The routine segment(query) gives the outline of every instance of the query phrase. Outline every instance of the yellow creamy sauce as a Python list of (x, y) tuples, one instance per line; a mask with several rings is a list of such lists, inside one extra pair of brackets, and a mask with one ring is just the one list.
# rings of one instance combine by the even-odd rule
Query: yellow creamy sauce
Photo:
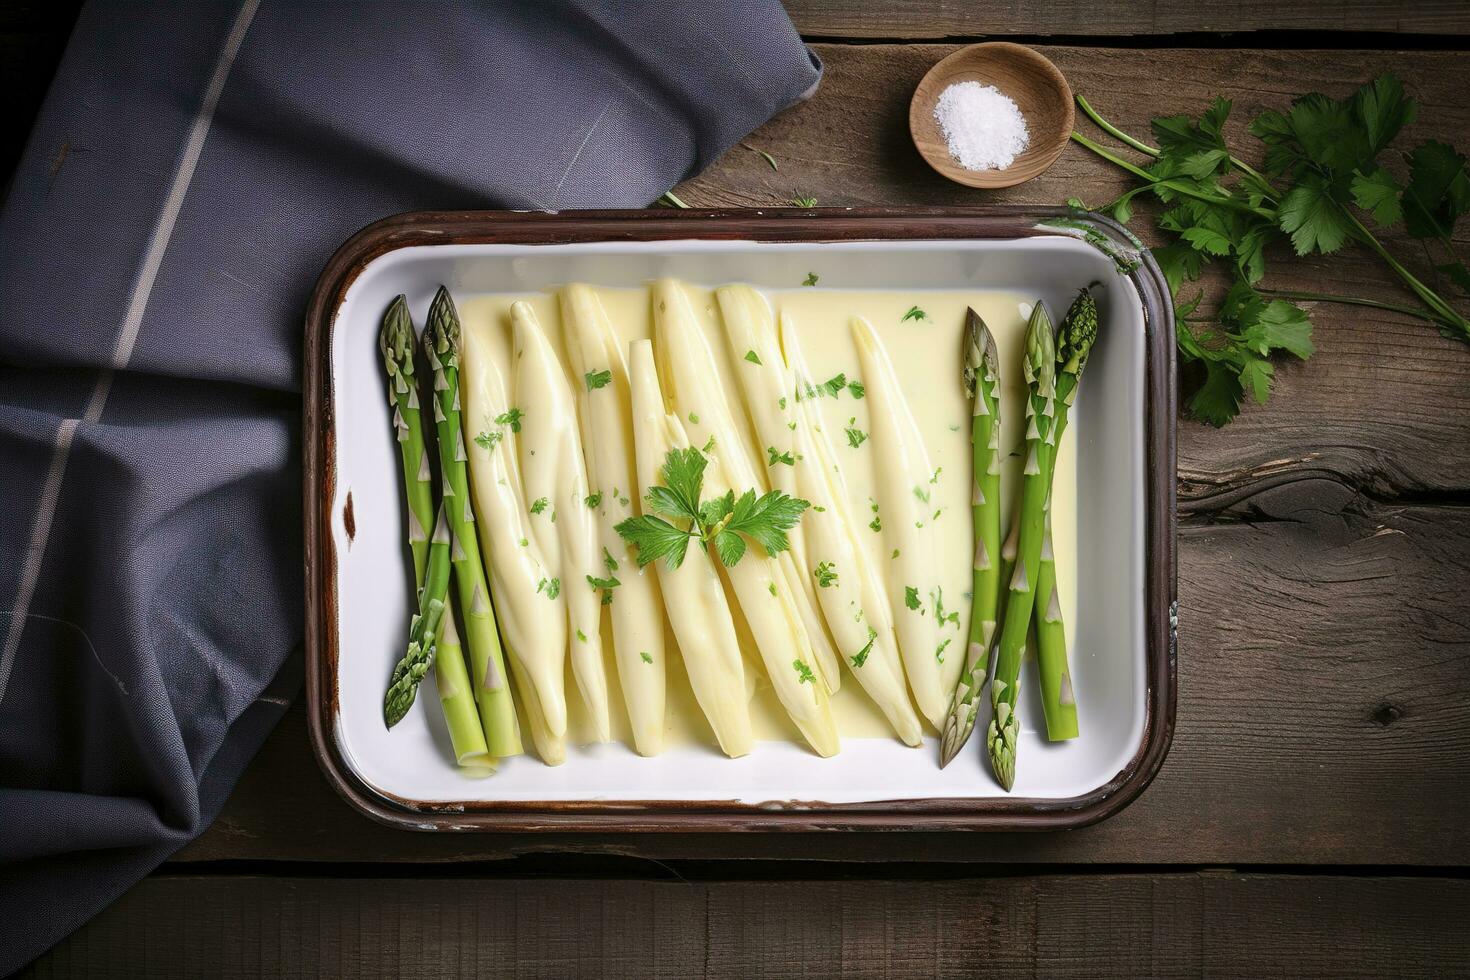
[[(961, 348), (966, 307), (976, 308), (997, 340), (1002, 369), (1003, 531), (1009, 524), (1020, 474), (1024, 425), (1020, 357), (1030, 298), (1010, 293), (951, 290), (831, 290), (818, 287), (763, 291), (778, 317), (785, 315), (796, 329), (811, 375), (819, 382), (843, 373), (848, 381), (865, 382), (850, 322), (864, 316), (873, 326), (887, 354), (938, 478), (924, 488), (945, 611), (959, 613), (959, 624), (943, 626), (940, 636), (952, 639), (943, 655), (962, 663), (968, 634), (972, 559), (970, 405), (961, 380)], [(854, 449), (845, 430), (871, 434), (870, 400), (843, 389), (838, 395), (815, 400), (846, 484), (851, 516), (879, 574), (891, 575), (895, 530), (888, 515), (904, 512), (910, 501), (896, 502), (880, 491), (877, 469), (890, 459), (870, 436)], [(490, 294), (465, 301), (459, 310), (465, 331), (474, 333), (473, 350), (492, 358), (510, 390), (509, 397), (525, 414), (542, 407), (517, 399), (509, 310), (515, 301), (529, 302), (576, 392), (585, 380), (571, 376), (556, 294)], [(1051, 514), (1057, 561), (1060, 604), (1066, 621), (1075, 622), (1076, 474), (1070, 427), (1058, 455)], [(665, 625), (667, 701), (665, 747), (692, 743), (715, 746), (714, 736), (694, 697), (672, 633)], [(761, 446), (745, 407), (713, 289), (684, 284), (715, 357), (726, 399), (753, 447)], [(735, 620), (754, 693), (749, 707), (756, 740), (803, 740), (775, 697), (740, 615)], [(843, 737), (893, 737), (893, 728), (845, 667), (840, 689), (830, 700), (838, 729)], [(622, 344), (654, 337), (650, 289), (596, 289)], [(614, 740), (629, 742), (629, 728), (605, 611), (601, 633)], [(568, 661), (566, 687), (569, 743), (582, 744), (594, 740)], [(494, 420), (472, 418), (467, 409), (464, 422), (469, 438)], [(881, 531), (870, 530), (874, 504), (886, 522)], [(917, 306), (925, 318), (904, 320), (904, 313)], [(600, 487), (630, 497), (629, 487)], [(476, 367), (466, 357), (466, 383)]]

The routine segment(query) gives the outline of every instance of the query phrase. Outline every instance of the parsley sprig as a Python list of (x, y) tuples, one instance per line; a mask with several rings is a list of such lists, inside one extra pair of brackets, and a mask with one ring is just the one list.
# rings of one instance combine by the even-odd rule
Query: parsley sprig
[[(1175, 294), (1178, 345), (1183, 361), (1197, 365), (1203, 377), (1188, 404), (1194, 416), (1218, 426), (1234, 418), (1246, 393), (1262, 404), (1269, 396), (1274, 370), (1270, 355), (1282, 351), (1304, 359), (1314, 352), (1308, 314), (1292, 300), (1336, 302), (1390, 310), (1430, 321), (1447, 337), (1470, 343), (1470, 321), (1437, 292), (1392, 255), (1369, 227), (1389, 228), (1402, 222), (1409, 237), (1436, 244), (1442, 258), (1429, 260), (1434, 270), (1470, 298), (1470, 269), (1457, 253), (1453, 238), (1455, 222), (1470, 209), (1470, 184), (1465, 157), (1446, 144), (1430, 140), (1409, 152), (1388, 150), (1401, 129), (1416, 118), (1417, 106), (1393, 75), (1384, 74), (1341, 101), (1314, 93), (1297, 98), (1287, 111), (1268, 110), (1254, 118), (1248, 131), (1263, 144), (1264, 164), (1259, 171), (1234, 156), (1222, 135), (1232, 102), (1219, 97), (1198, 119), (1181, 114), (1152, 120), (1155, 148), (1114, 127), (1079, 95), (1077, 106), (1108, 135), (1151, 159), (1137, 166), (1077, 132), (1073, 139), (1142, 182), (1102, 209), (1124, 224), (1133, 217), (1132, 201), (1150, 192), (1165, 205), (1157, 226), (1177, 239), (1153, 251)], [(1268, 248), (1289, 240), (1297, 255), (1329, 254), (1352, 242), (1370, 249), (1396, 274), (1420, 303), (1416, 307), (1342, 295), (1262, 288)], [(1218, 262), (1227, 266), (1230, 284), (1222, 296), (1207, 303), (1203, 290), (1185, 298), (1182, 288)]]
[(670, 570), (681, 566), (691, 539), (708, 551), (711, 545), (722, 564), (729, 568), (738, 563), (747, 551), (747, 539), (759, 545), (770, 556), (789, 549), (791, 543), (786, 533), (798, 524), (809, 502), (774, 490), (759, 496), (752, 489), (737, 497), (733, 490), (714, 498), (702, 499), (703, 477), (708, 461), (700, 449), (688, 448), (669, 451), (660, 472), (664, 483), (651, 487), (645, 499), (652, 513), (623, 520), (614, 529), (637, 550), (636, 558), (641, 568), (662, 557)]

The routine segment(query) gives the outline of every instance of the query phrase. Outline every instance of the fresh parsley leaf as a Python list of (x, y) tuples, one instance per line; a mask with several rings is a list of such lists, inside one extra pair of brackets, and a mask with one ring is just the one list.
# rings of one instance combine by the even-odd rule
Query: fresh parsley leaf
[(722, 564), (728, 568), (738, 563), (744, 557), (747, 547), (741, 535), (728, 529), (723, 529), (715, 533), (714, 542), (716, 554)]
[(1329, 182), (1318, 174), (1308, 174), (1286, 194), (1281, 203), (1279, 214), (1279, 226), (1290, 235), (1297, 254), (1304, 256), (1316, 251), (1326, 254), (1334, 252), (1346, 241), (1352, 230), (1350, 219), (1333, 198)]
[(910, 320), (921, 321), (928, 318), (928, 314), (916, 305), (914, 305), (902, 316), (900, 322), (905, 322)]
[(834, 563), (829, 561), (821, 561), (814, 570), (814, 576), (820, 588), (830, 588), (837, 584), (838, 578)]
[(605, 546), (603, 549), (603, 562), (609, 573), (615, 573), (619, 568), (619, 563)]
[(847, 384), (846, 378), (844, 373), (839, 373), (819, 386), (819, 393), (836, 399)]
[(482, 431), (474, 437), (473, 442), (477, 445), (487, 450), (493, 450), (503, 437), (502, 433), (498, 431)]
[(1450, 238), (1456, 220), (1470, 208), (1470, 179), (1467, 175), (1465, 157), (1446, 144), (1431, 140), (1421, 144), (1410, 154), (1410, 180), (1403, 197), (1403, 207), (1407, 231), (1415, 238)]
[(815, 675), (811, 668), (801, 659), (798, 658), (792, 661), (792, 668), (797, 672), (799, 679), (799, 683), (811, 683), (815, 685), (816, 679)]
[(524, 413), (518, 407), (512, 407), (508, 411), (497, 416), (494, 421), (499, 425), (508, 425), (512, 432), (519, 433), (522, 429), (522, 421), (524, 417)]
[(559, 596), (561, 589), (561, 584), (559, 578), (552, 578), (549, 583), (547, 589), (547, 596), (551, 599), (555, 599)]
[(860, 381), (850, 381), (848, 384), (848, 389), (851, 396), (855, 399), (861, 399), (865, 397), (865, 386)]
[(819, 277), (816, 273), (809, 272), (801, 285), (815, 287), (818, 283)]
[(669, 570), (677, 569), (683, 562), (691, 536), (689, 532), (680, 529), (653, 515), (643, 515), (638, 517), (628, 518), (616, 525), (615, 529), (620, 536), (637, 548), (636, 560), (641, 568), (663, 557)]
[(646, 497), (653, 509), (666, 516), (694, 521), (699, 520), (699, 503), (702, 487), (703, 474), (707, 464), (705, 456), (696, 449), (688, 448), (673, 450), (668, 453), (661, 469), (663, 484), (651, 487)]
[(754, 490), (747, 490), (734, 504), (725, 529), (745, 535), (758, 543), (771, 555), (787, 550), (791, 546), (786, 532), (797, 525), (810, 502), (791, 497), (778, 490), (769, 491), (757, 498)]
[(868, 439), (868, 435), (863, 431), (853, 427), (847, 427), (845, 431), (851, 448), (857, 449)]
[(530, 513), (534, 515), (538, 515), (544, 512), (550, 504), (548, 498), (543, 496), (534, 501), (530, 508)]
[(651, 655), (646, 651), (640, 651), (639, 655), (641, 660), (646, 664), (653, 664), (654, 661)]
[(917, 588), (912, 586), (905, 586), (905, 604), (909, 610), (921, 610), (921, 603)]
[(853, 668), (861, 668), (867, 660), (878, 634), (870, 626), (868, 640), (864, 647), (855, 654), (850, 657), (850, 663)]
[(587, 372), (584, 376), (587, 389), (589, 392), (606, 386), (611, 383), (612, 377), (610, 370), (602, 370), (600, 371)]
[(603, 499), (603, 495), (601, 491), (595, 491), (583, 499), (587, 507), (594, 509), (598, 508), (601, 504)]
[(576, 635), (579, 641), (584, 643), (588, 641), (588, 637), (580, 628), (576, 630)]
[(744, 360), (759, 366), (763, 363), (758, 354), (753, 350), (748, 350), (744, 356)]
[(775, 447), (767, 447), (768, 458), (768, 466), (774, 466), (778, 464), (783, 464), (793, 466), (796, 460), (791, 451), (778, 452)]
[(941, 665), (944, 661), (944, 652), (951, 643), (953, 638), (945, 638), (938, 646), (935, 653), (935, 658)]

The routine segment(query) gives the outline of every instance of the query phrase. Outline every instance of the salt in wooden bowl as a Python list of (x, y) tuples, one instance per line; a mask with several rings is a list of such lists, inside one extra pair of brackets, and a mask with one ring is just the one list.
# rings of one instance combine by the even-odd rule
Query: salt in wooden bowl
[[(1052, 165), (1065, 147), (1075, 122), (1073, 95), (1065, 78), (1051, 61), (1029, 47), (1007, 42), (989, 42), (966, 46), (938, 62), (922, 79), (911, 101), (909, 119), (912, 138), (921, 155), (937, 172), (962, 185), (979, 188), (1001, 188), (1016, 185), (1039, 175)], [(934, 113), (940, 94), (951, 85), (969, 80), (992, 86), (1015, 102), (1025, 120), (1029, 135), (1028, 147), (1003, 169), (973, 170), (965, 168), (953, 157)]]

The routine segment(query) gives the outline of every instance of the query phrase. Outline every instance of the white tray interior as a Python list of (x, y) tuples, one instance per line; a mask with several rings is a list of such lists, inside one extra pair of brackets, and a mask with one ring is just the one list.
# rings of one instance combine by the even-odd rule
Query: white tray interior
[[(796, 743), (760, 742), (751, 755), (734, 761), (702, 746), (673, 746), (655, 758), (641, 758), (622, 743), (569, 748), (566, 765), (550, 769), (529, 756), (509, 761), (494, 777), (470, 779), (454, 766), (439, 712), (415, 709), (390, 733), (381, 722), (382, 685), (400, 651), (409, 610), (400, 491), (376, 338), (383, 310), (395, 294), (405, 293), (414, 311), (425, 310), (437, 284), (444, 283), (462, 300), (482, 293), (535, 291), (574, 281), (606, 286), (635, 286), (665, 275), (707, 285), (739, 281), (784, 288), (815, 271), (823, 287), (1001, 290), (1034, 294), (1061, 312), (1081, 285), (1100, 280), (1103, 334), (1092, 356), (1073, 419), (1078, 475), (1077, 629), (1068, 627), (1082, 738), (1051, 744), (1035, 730), (1042, 713), (1029, 662), (1023, 679), (1022, 730), (1015, 797), (1063, 799), (1084, 795), (1111, 780), (1139, 750), (1145, 717), (1144, 503), (1145, 317), (1134, 286), (1104, 255), (1077, 239), (1061, 235), (1012, 240), (797, 243), (678, 241), (545, 246), (453, 245), (399, 249), (375, 259), (352, 284), (335, 320), (330, 350), (336, 478), (331, 513), (339, 603), (332, 615), (339, 635), (337, 742), (345, 762), (366, 785), (390, 797), (423, 802), (601, 800), (611, 801), (868, 802), (902, 799), (1004, 797), (984, 764), (981, 729), (954, 764), (940, 771), (935, 738), (914, 750), (891, 738), (845, 738), (840, 755), (823, 760)], [(351, 491), (357, 533), (349, 544), (342, 515)], [(936, 372), (952, 372), (951, 354), (936, 352)], [(989, 719), (984, 706), (977, 730)]]

